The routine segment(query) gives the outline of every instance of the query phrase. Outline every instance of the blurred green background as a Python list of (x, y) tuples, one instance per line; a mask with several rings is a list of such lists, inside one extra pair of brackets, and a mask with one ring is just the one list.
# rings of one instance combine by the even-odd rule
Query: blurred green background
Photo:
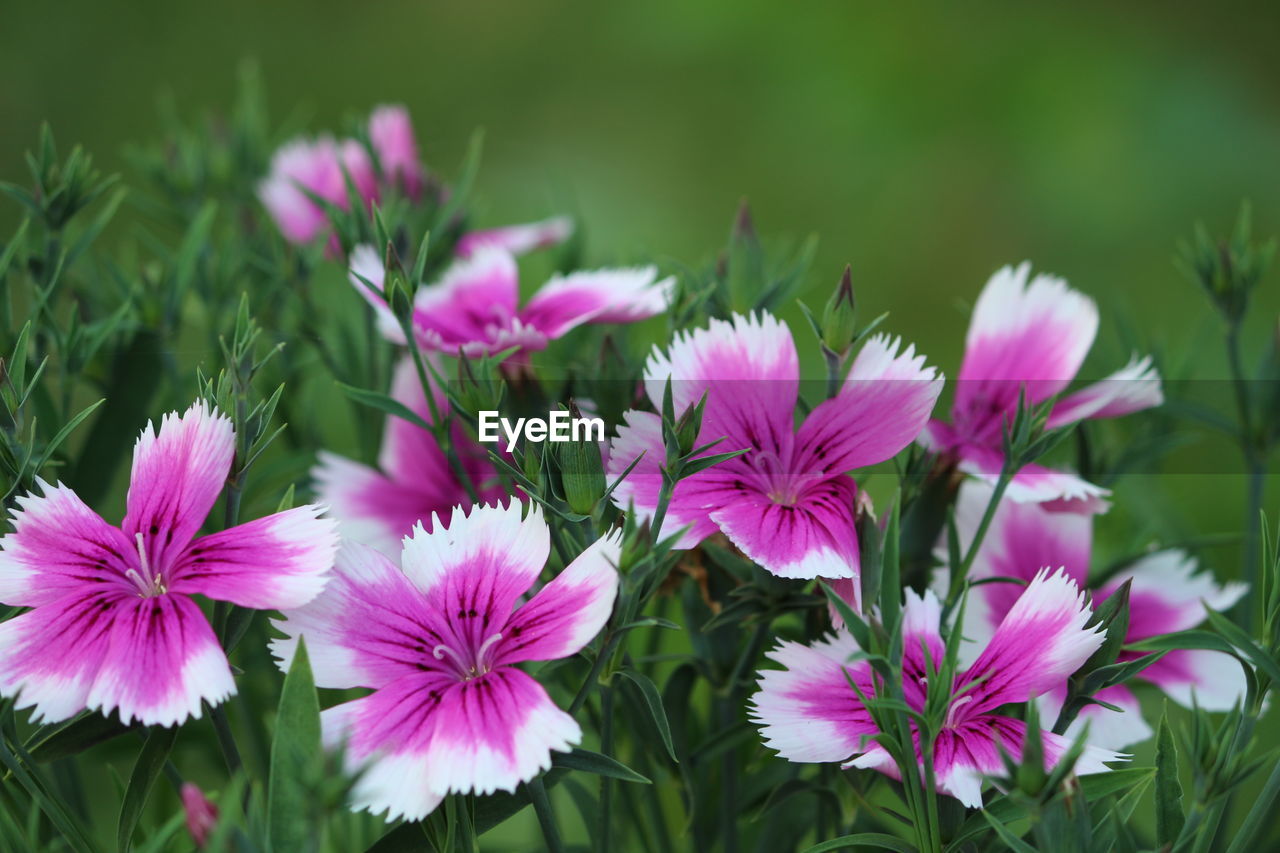
[[(160, 2), (6, 3), (0, 25), (0, 179), (26, 182), (22, 154), (48, 119), (62, 144), (83, 142), (107, 170), (125, 169), (124, 146), (158, 136), (157, 102), (167, 94), (187, 117), (231, 104), (240, 61), (257, 60), (275, 121), (299, 129), (335, 128), (379, 102), (404, 102), (412, 111), (425, 159), (452, 175), (475, 128), (485, 129), (481, 222), (495, 225), (570, 210), (585, 224), (590, 259), (709, 261), (724, 243), (735, 208), (746, 197), (765, 236), (821, 237), (805, 300), (820, 307), (845, 263), (852, 263), (863, 316), (892, 311), (887, 328), (904, 335), (954, 376), (971, 301), (994, 268), (1028, 258), (1094, 296), (1103, 307), (1102, 333), (1087, 371), (1097, 377), (1123, 364), (1133, 346), (1165, 354), (1173, 377), (1221, 378), (1225, 373), (1217, 321), (1200, 292), (1172, 266), (1175, 245), (1202, 219), (1215, 234), (1228, 230), (1243, 199), (1252, 200), (1259, 233), (1280, 231), (1280, 71), (1274, 55), (1280, 4), (921, 4), (712, 2), (362, 3), (227, 0), (219, 5)], [(1170, 503), (1145, 502), (1146, 513), (1172, 513), (1188, 535), (1240, 530), (1244, 487), (1228, 445), (1198, 447), (1201, 473), (1134, 479), (1120, 494), (1169, 489)], [(1269, 345), (1280, 303), (1272, 276), (1261, 287), (1247, 342), (1251, 362)], [(1237, 550), (1230, 545), (1212, 550), (1220, 576), (1237, 573)], [(0, 234), (17, 225), (18, 207), (0, 204)], [(1122, 509), (1100, 525), (1122, 526), (1133, 511)]]

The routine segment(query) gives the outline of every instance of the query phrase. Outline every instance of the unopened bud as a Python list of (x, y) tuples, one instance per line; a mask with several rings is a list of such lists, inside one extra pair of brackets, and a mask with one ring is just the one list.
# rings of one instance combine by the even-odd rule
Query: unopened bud
[[(585, 429), (583, 435), (572, 435), (570, 440), (559, 445), (558, 457), (564, 498), (573, 512), (585, 515), (591, 514), (607, 488), (600, 443), (591, 436), (590, 429)], [(583, 423), (581, 412), (575, 402), (571, 400), (568, 406), (571, 422), (576, 433), (578, 423)]]
[(412, 287), (408, 281), (392, 243), (388, 241), (384, 257), (385, 273), (383, 289), (384, 296), (394, 316), (403, 323), (411, 322), (413, 311)]
[(182, 785), (180, 794), (185, 813), (188, 830), (198, 849), (203, 849), (218, 821), (218, 810), (195, 784), (188, 782)]
[(539, 443), (526, 441), (522, 449), (521, 468), (526, 479), (541, 491), (543, 486), (542, 479), (542, 462)]
[(731, 241), (735, 243), (758, 244), (759, 240), (747, 200), (743, 198), (740, 203), (735, 219), (731, 236)]
[(499, 410), (505, 394), (505, 383), (495, 375), (494, 367), (487, 357), (481, 359), (478, 365), (461, 353), (457, 360), (456, 400), (463, 410), (470, 413)]
[(705, 393), (698, 403), (689, 407), (677, 421), (675, 427), (676, 439), (680, 454), (682, 457), (693, 451), (697, 446), (707, 397)]
[(856, 334), (856, 302), (852, 284), (851, 267), (847, 265), (836, 289), (825, 306), (822, 321), (822, 335), (824, 345), (833, 352), (840, 354), (845, 353), (852, 343)]

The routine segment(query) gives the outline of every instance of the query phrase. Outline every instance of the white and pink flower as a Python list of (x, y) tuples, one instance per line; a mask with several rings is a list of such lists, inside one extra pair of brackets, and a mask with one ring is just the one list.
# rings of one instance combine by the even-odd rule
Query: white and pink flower
[[(938, 791), (955, 797), (968, 807), (981, 807), (982, 777), (1004, 773), (1003, 753), (1020, 756), (1027, 731), (1024, 722), (999, 712), (1002, 705), (1031, 701), (1060, 685), (1101, 645), (1104, 637), (1098, 628), (1085, 628), (1091, 610), (1076, 584), (1063, 573), (1039, 572), (1007, 613), (974, 662), (956, 675), (945, 722), (933, 746)], [(838, 762), (847, 768), (872, 768), (899, 779), (899, 769), (887, 750), (873, 739), (880, 732), (850, 683), (851, 679), (865, 696), (876, 696), (876, 680), (867, 661), (854, 659), (860, 649), (843, 627), (835, 635), (812, 645), (784, 641), (767, 655), (784, 669), (762, 671), (751, 713), (767, 744), (788, 760), (799, 762)], [(921, 597), (908, 589), (903, 616), (904, 701), (916, 711), (924, 711), (928, 677), (947, 653), (940, 632), (940, 603), (931, 591)], [(1088, 746), (1073, 768), (1077, 774), (1103, 772), (1118, 754)], [(1055, 766), (1070, 746), (1070, 739), (1042, 731), (1046, 765)]]
[(270, 515), (217, 533), (197, 536), (230, 471), (236, 444), (230, 420), (197, 402), (183, 414), (166, 414), (157, 432), (149, 424), (136, 443), (126, 513), (120, 528), (108, 524), (67, 487), (40, 482), (43, 496), (23, 496), (13, 517), (14, 531), (0, 540), (0, 602), (33, 609), (0, 624), (0, 694), (16, 698), (18, 707), (33, 707), (36, 721), (65, 720), (87, 708), (147, 725), (171, 726), (202, 714), (202, 701), (216, 706), (236, 691), (228, 660), (193, 595), (265, 610), (302, 606), (322, 590), (337, 547), (336, 525), (313, 504)]
[[(1044, 505), (1003, 500), (998, 507), (969, 574), (972, 580), (1000, 577), (1014, 581), (983, 583), (969, 589), (963, 635), (979, 644), (994, 632), (1023, 591), (1018, 581), (1030, 581), (1044, 566), (1062, 566), (1064, 572), (1082, 587), (1087, 586), (1092, 546), (1092, 515), (1058, 511)], [(1094, 590), (1095, 602), (1104, 601), (1126, 581), (1131, 581), (1127, 643), (1194, 628), (1206, 619), (1205, 605), (1217, 610), (1229, 609), (1248, 589), (1241, 583), (1218, 584), (1210, 573), (1199, 571), (1195, 560), (1181, 550), (1162, 550), (1142, 556)], [(1180, 704), (1218, 711), (1228, 710), (1245, 695), (1244, 675), (1238, 663), (1224, 652), (1181, 649), (1170, 652), (1136, 676), (1154, 685)], [(1153, 732), (1143, 718), (1137, 697), (1127, 685), (1117, 685), (1098, 692), (1097, 698), (1121, 709), (1120, 713), (1098, 705), (1086, 705), (1067, 734), (1074, 735), (1088, 723), (1090, 743), (1116, 750), (1147, 739)], [(956, 519), (962, 547), (968, 548), (991, 495), (991, 488), (976, 480), (964, 484), (957, 502)], [(1045, 719), (1056, 719), (1066, 694), (1065, 683), (1043, 696), (1041, 703)], [(1134, 660), (1142, 654), (1124, 650), (1119, 660)], [(965, 645), (962, 655), (974, 646)]]
[[(388, 415), (376, 469), (327, 451), (321, 451), (312, 473), (317, 495), (339, 522), (341, 536), (368, 544), (391, 556), (399, 555), (402, 541), (420, 521), (430, 526), (434, 513), (446, 513), (459, 504), (470, 503), (468, 492), (455, 474), (435, 437), (427, 430), (402, 418)], [(484, 446), (475, 441), (466, 430), (456, 423), (452, 431), (453, 451), (482, 501), (496, 501), (505, 495)], [(391, 397), (430, 424), (432, 415), (413, 363), (406, 359), (397, 366), (392, 380)], [(448, 412), (449, 404), (444, 393), (435, 388), (437, 411)]]
[(273, 651), (286, 669), (301, 636), (305, 641), (319, 687), (366, 687), (374, 693), (321, 712), (324, 740), (330, 748), (344, 747), (350, 769), (361, 772), (354, 793), (354, 807), (413, 821), (426, 816), (449, 794), (507, 792), (551, 767), (551, 751), (567, 751), (582, 738), (578, 722), (555, 705), (541, 684), (514, 664), (557, 659), (578, 653), (601, 629), (611, 614), (618, 584), (619, 532), (599, 539), (521, 605), (520, 600), (535, 585), (549, 555), (549, 529), (536, 505), (522, 518), (522, 504), (513, 500), (507, 505), (456, 508), (447, 526), (436, 520), (430, 533), (420, 526), (405, 540), (400, 567), (372, 548), (347, 543), (340, 552), (333, 581), (316, 600), (275, 624), (287, 637), (273, 642)]
[[(310, 197), (309, 193), (344, 210), (349, 210), (348, 176), (363, 202), (369, 204), (378, 198), (379, 192), (374, 166), (365, 147), (358, 141), (350, 139), (338, 141), (329, 135), (313, 139), (298, 138), (287, 143), (273, 154), (269, 175), (259, 185), (258, 196), (287, 240), (296, 244), (307, 244), (322, 236), (330, 227), (329, 219), (323, 208)], [(329, 244), (336, 250), (336, 237)]]
[[(955, 455), (961, 472), (995, 483), (1003, 466), (1002, 430), (1011, 422), (1023, 393), (1028, 404), (1039, 404), (1063, 392), (1077, 375), (1098, 331), (1098, 312), (1095, 302), (1060, 279), (1041, 273), (1030, 279), (1030, 262), (1003, 268), (993, 275), (984, 288), (973, 311), (949, 423), (932, 420), (920, 441), (930, 449)], [(1053, 429), (1084, 419), (1116, 417), (1162, 404), (1163, 398), (1160, 378), (1149, 357), (1136, 359), (1112, 375), (1056, 401), (1046, 425)], [(1107, 491), (1067, 472), (1032, 464), (1023, 467), (1008, 486), (1007, 494), (1015, 501), (1079, 501), (1078, 509), (1096, 510)]]
[[(722, 439), (710, 452), (747, 451), (677, 483), (660, 535), (669, 535), (688, 527), (677, 545), (689, 549), (714, 532), (723, 532), (747, 556), (775, 575), (792, 578), (857, 578), (860, 569), (855, 525), (856, 485), (846, 472), (888, 460), (916, 439), (930, 416), (944, 379), (909, 347), (881, 335), (868, 341), (852, 364), (837, 396), (816, 406), (797, 431), (794, 421), (798, 400), (799, 364), (788, 326), (765, 312), (757, 317), (734, 316), (730, 321), (712, 320), (708, 328), (678, 335), (666, 352), (656, 346), (645, 368), (646, 391), (655, 408), (660, 408), (669, 378), (677, 417), (707, 393), (699, 445)], [(639, 463), (612, 496), (619, 508), (633, 507), (642, 518), (652, 517), (657, 506), (666, 456), (660, 416), (651, 412), (630, 411), (610, 448), (609, 475), (617, 478), (638, 457)]]
[[(519, 274), (509, 239), (505, 248), (496, 242), (474, 247), (467, 256), (452, 262), (437, 282), (419, 287), (414, 298), (412, 320), (416, 342), (424, 349), (453, 355), (482, 356), (517, 346), (526, 351), (543, 349), (551, 341), (586, 323), (628, 323), (654, 316), (667, 308), (675, 282), (673, 277), (659, 278), (656, 267), (604, 269), (552, 276), (522, 307), (519, 303)], [(393, 342), (405, 343), (404, 332), (382, 297), (370, 290), (383, 288), (385, 272), (382, 256), (371, 246), (358, 246), (351, 256), (351, 283), (374, 306), (382, 333)]]

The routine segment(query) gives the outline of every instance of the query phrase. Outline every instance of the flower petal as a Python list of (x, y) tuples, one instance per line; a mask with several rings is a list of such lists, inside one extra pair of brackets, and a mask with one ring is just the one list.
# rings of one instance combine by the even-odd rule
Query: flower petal
[(329, 509), (330, 514), (339, 521), (339, 533), (344, 541), (349, 540), (372, 546), (388, 556), (398, 556), (402, 548), (402, 541), (419, 521), (430, 522), (433, 513), (447, 511), (454, 504), (437, 504), (420, 490), (409, 485), (395, 482), (374, 469), (322, 450), (317, 457), (318, 462), (311, 472), (317, 496)]
[(406, 676), (387, 685), (371, 695), (322, 712), (324, 740), (331, 747), (345, 744), (348, 768), (361, 774), (354, 791), (354, 807), (396, 819), (419, 820), (432, 810), (447, 793), (511, 791), (551, 766), (551, 751), (567, 751), (582, 738), (578, 724), (552, 702), (541, 685), (520, 670), (504, 667), (467, 681), (453, 681), (433, 673)]
[(471, 231), (460, 237), (455, 250), (459, 256), (468, 257), (485, 248), (498, 248), (518, 256), (533, 250), (557, 245), (567, 239), (573, 233), (574, 223), (570, 217), (558, 216), (543, 221)]
[(325, 508), (315, 505), (305, 505), (248, 522), (195, 540), (173, 569), (169, 590), (186, 594), (197, 594), (254, 609), (279, 609), (300, 607), (319, 593), (333, 564), (338, 542), (336, 520), (319, 517)]
[(1246, 681), (1239, 662), (1227, 654), (1210, 650), (1174, 650), (1142, 671), (1138, 677), (1155, 684), (1174, 700), (1187, 707), (1195, 705), (1210, 711), (1225, 711), (1242, 702), (1246, 691)]
[(1164, 399), (1159, 373), (1153, 365), (1151, 356), (1140, 359), (1134, 357), (1128, 365), (1110, 376), (1058, 400), (1051, 411), (1046, 427), (1052, 429), (1087, 418), (1093, 419), (1116, 417), (1161, 405)]
[(380, 687), (400, 677), (427, 670), (450, 671), (432, 652), (440, 644), (454, 641), (444, 615), (429, 608), (422, 595), (401, 570), (377, 550), (352, 542), (344, 542), (338, 553), (332, 576), (320, 595), (302, 607), (284, 612), (284, 618), (271, 624), (287, 636), (272, 640), (270, 646), (283, 671), (287, 671), (300, 637), (305, 637), (308, 653), (318, 686), (331, 688)]
[[(394, 480), (425, 493), (437, 512), (447, 510), (458, 504), (470, 503), (465, 489), (452, 470), (448, 458), (431, 432), (403, 418), (388, 416), (378, 461), (379, 467)], [(502, 489), (496, 485), (496, 471), (489, 460), (487, 447), (476, 441), (461, 424), (456, 424), (451, 435), (454, 453), (483, 500), (496, 500), (505, 496)], [(428, 423), (433, 423), (432, 411), (413, 361), (406, 357), (398, 363), (393, 373), (390, 395)], [(438, 388), (434, 379), (428, 375), (435, 398), (435, 411), (449, 414), (449, 403), (446, 394)]]
[(504, 250), (490, 248), (477, 252), (469, 258), (457, 260), (447, 268), (438, 282), (419, 288), (414, 301), (414, 327), (424, 347), (452, 354), (463, 352), (470, 354), (478, 347), (487, 351), (517, 332), (522, 324), (517, 324), (518, 271), (514, 258)]
[(384, 259), (372, 245), (360, 244), (353, 249), (349, 258), (348, 280), (355, 289), (374, 309), (378, 330), (389, 341), (402, 345), (406, 343), (403, 329), (388, 305), (385, 296), (385, 270)]
[(628, 323), (644, 319), (666, 311), (676, 281), (672, 276), (660, 280), (655, 266), (572, 272), (568, 275), (556, 275), (540, 288), (520, 312), (521, 321), (538, 329), (550, 339), (558, 338), (583, 323)]
[(1205, 620), (1205, 605), (1217, 611), (1230, 609), (1248, 590), (1248, 585), (1236, 581), (1219, 585), (1210, 571), (1199, 572), (1196, 560), (1181, 550), (1171, 549), (1146, 555), (1115, 575), (1100, 592), (1101, 597), (1109, 596), (1127, 580), (1131, 581), (1130, 596), (1130, 618), (1127, 639), (1132, 642), (1161, 634), (1191, 629)]
[[(981, 789), (983, 777), (994, 775), (1004, 776), (1005, 768), (1002, 751), (1017, 760), (1021, 755), (1026, 736), (1026, 725), (1023, 721), (999, 716), (985, 716), (958, 728), (944, 728), (935, 742), (935, 766), (938, 790), (955, 797), (966, 807), (977, 808), (982, 806)], [(1088, 745), (1072, 769), (1078, 775), (1109, 771), (1104, 762), (1123, 760), (1116, 753)], [(1046, 770), (1051, 769), (1062, 759), (1070, 746), (1071, 740), (1045, 731), (1042, 732)]]
[(236, 691), (229, 664), (206, 618), (195, 603), (185, 596), (169, 594), (148, 598), (133, 598), (113, 611), (109, 647), (88, 698), (88, 706), (106, 713), (116, 709), (126, 724), (134, 718), (146, 725), (170, 726), (202, 714), (201, 701), (217, 705)]
[[(1096, 704), (1089, 704), (1082, 709), (1063, 735), (1069, 741), (1073, 741), (1088, 728), (1087, 743), (1107, 750), (1120, 750), (1148, 739), (1154, 733), (1142, 715), (1142, 710), (1137, 698), (1126, 685), (1118, 685), (1098, 691), (1094, 697), (1122, 709), (1118, 712)], [(1046, 728), (1050, 728), (1059, 715), (1065, 696), (1065, 686), (1061, 689), (1050, 691), (1039, 698), (1038, 703), (1042, 720)]]
[(495, 649), (497, 665), (526, 661), (559, 659), (575, 654), (600, 632), (612, 613), (619, 581), (617, 567), (621, 552), (622, 537), (620, 529), (597, 540), (568, 565), (559, 575), (515, 611), (502, 631), (503, 639)]
[(84, 594), (103, 589), (104, 581), (125, 590), (133, 588), (124, 575), (137, 560), (135, 543), (128, 540), (120, 530), (108, 524), (83, 502), (72, 490), (61, 484), (51, 486), (42, 480), (36, 480), (44, 496), (30, 494), (16, 498), (18, 509), (12, 513), (13, 532), (0, 539), (0, 602), (13, 606), (33, 607), (52, 602), (73, 591)]
[(759, 690), (750, 700), (749, 717), (759, 726), (766, 746), (777, 751), (781, 757), (798, 762), (830, 762), (843, 761), (875, 746), (868, 738), (879, 730), (848, 682), (851, 677), (868, 696), (873, 693), (869, 668), (865, 662), (846, 664), (850, 657), (858, 651), (857, 645), (847, 633), (841, 632), (810, 647), (794, 642), (782, 642), (766, 656), (785, 667), (780, 670), (765, 670), (760, 673)]
[(854, 517), (857, 493), (851, 478), (840, 475), (811, 485), (793, 504), (782, 504), (759, 492), (745, 491), (734, 501), (711, 513), (711, 518), (738, 548), (771, 573), (786, 578), (842, 577), (857, 578), (860, 564)]
[(979, 682), (969, 691), (974, 703), (965, 713), (980, 714), (1007, 703), (1027, 701), (1057, 686), (1079, 667), (1101, 644), (1105, 637), (1100, 624), (1086, 629), (1091, 612), (1086, 596), (1062, 569), (1052, 573), (1042, 569), (1026, 588), (997, 628), (991, 640), (972, 666), (958, 677), (959, 686)]
[(399, 183), (410, 198), (417, 198), (421, 193), (424, 182), (424, 175), (408, 110), (403, 105), (381, 105), (373, 110), (369, 120), (368, 129), (369, 139), (385, 177), (394, 183)]
[[(1008, 485), (1005, 495), (1010, 500), (1027, 503), (1066, 502), (1076, 504), (1079, 512), (1096, 512), (1103, 498), (1110, 494), (1109, 490), (1093, 484), (1071, 473), (1047, 468), (1034, 462), (1020, 468)], [(963, 444), (953, 449), (957, 457), (959, 470), (993, 485), (997, 482), (1004, 464), (1002, 450), (975, 444)]]
[(798, 472), (834, 474), (874, 464), (891, 458), (914, 441), (925, 427), (942, 388), (943, 378), (908, 346), (899, 354), (901, 340), (879, 335), (870, 340), (858, 354), (837, 396), (818, 405), (803, 422), (796, 443)]
[[(611, 441), (606, 469), (611, 480), (619, 478), (634, 461), (640, 460), (613, 492), (610, 499), (622, 510), (634, 509), (640, 521), (652, 519), (658, 503), (666, 454), (660, 416), (654, 413), (631, 410), (625, 413), (623, 423), (617, 427), (617, 437)], [(710, 518), (710, 507), (722, 504), (726, 496), (737, 496), (731, 485), (731, 473), (725, 470), (737, 460), (730, 460), (679, 481), (673, 493), (658, 537), (668, 537), (684, 527), (689, 527), (676, 544), (679, 549), (692, 548), (719, 529)]]
[(222, 489), (230, 469), (235, 450), (235, 441), (231, 421), (199, 400), (183, 414), (171, 413), (164, 415), (158, 433), (149, 422), (135, 445), (126, 514), (121, 527), (131, 543), (140, 534), (150, 566), (163, 573), (182, 552), (202, 525)]
[[(983, 612), (988, 622), (984, 634), (988, 637), (1013, 606), (1029, 582), (1045, 567), (1062, 567), (1068, 576), (1081, 587), (1087, 581), (1092, 542), (1092, 518), (1085, 514), (1049, 511), (1041, 504), (1018, 502), (1003, 498), (993, 516), (970, 571), (971, 581), (999, 577), (1021, 580), (1024, 584), (996, 582), (973, 587), (969, 594), (970, 605), (980, 597), (983, 602)], [(994, 492), (986, 482), (970, 480), (962, 484), (956, 504), (956, 525), (962, 553), (968, 550)]]
[(1028, 403), (1038, 403), (1060, 392), (1075, 377), (1096, 336), (1099, 316), (1094, 301), (1068, 287), (1064, 280), (1041, 274), (1029, 282), (1030, 262), (1015, 267), (1005, 267), (992, 275), (974, 307), (953, 408), (953, 422), (967, 438), (989, 445), (999, 444), (1001, 424), (1014, 412), (1024, 387)]
[(447, 528), (436, 519), (431, 533), (419, 525), (405, 541), (401, 569), (425, 597), (429, 607), (450, 619), (457, 641), (464, 647), (475, 649), (504, 627), (518, 598), (532, 586), (549, 557), (550, 544), (549, 529), (538, 506), (531, 506), (526, 517), (522, 518), (523, 505), (512, 497), (507, 506), (471, 506), (469, 514), (461, 507), (455, 508)]
[(110, 635), (114, 614), (131, 596), (123, 590), (106, 589), (85, 595), (74, 592), (0, 623), (0, 695), (16, 698), (16, 708), (34, 707), (33, 720), (36, 724), (66, 720), (88, 707), (88, 697), (110, 644)]
[(799, 369), (795, 346), (787, 326), (766, 312), (755, 316), (733, 315), (731, 321), (712, 319), (707, 329), (678, 333), (666, 353), (655, 347), (645, 366), (646, 393), (660, 411), (666, 383), (670, 377), (675, 412), (678, 417), (707, 393), (699, 444), (725, 438), (714, 452), (751, 448), (776, 458), (775, 466), (789, 461), (794, 434), (793, 418), (797, 400)]

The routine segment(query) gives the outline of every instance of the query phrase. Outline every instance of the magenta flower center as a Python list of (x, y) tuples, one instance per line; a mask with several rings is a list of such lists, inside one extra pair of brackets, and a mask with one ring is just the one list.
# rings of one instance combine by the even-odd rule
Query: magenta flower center
[(126, 569), (125, 575), (134, 585), (140, 597), (146, 598), (155, 597), (168, 591), (158, 567), (153, 568), (148, 558), (142, 532), (135, 535), (139, 560), (139, 567)]
[(435, 646), (432, 651), (433, 657), (439, 660), (447, 662), (461, 680), (470, 680), (490, 672), (494, 667), (494, 651), (497, 644), (502, 638), (500, 631), (488, 637), (473, 652), (469, 649), (456, 649), (443, 643)]

